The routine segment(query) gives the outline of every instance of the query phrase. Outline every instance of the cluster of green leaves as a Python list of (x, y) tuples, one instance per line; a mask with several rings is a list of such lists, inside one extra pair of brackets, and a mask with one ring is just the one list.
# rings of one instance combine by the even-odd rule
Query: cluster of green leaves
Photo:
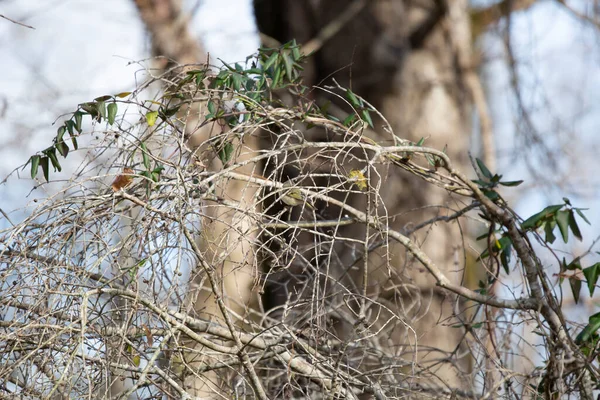
[(577, 239), (582, 240), (582, 236), (575, 218), (575, 212), (587, 223), (590, 223), (583, 213), (584, 209), (572, 207), (569, 199), (563, 198), (564, 203), (562, 204), (548, 206), (541, 211), (533, 215), (527, 219), (521, 224), (521, 228), (527, 231), (536, 230), (542, 228), (545, 234), (545, 241), (552, 244), (556, 238), (553, 233), (554, 229), (558, 226), (564, 242), (567, 243), (570, 230)]
[[(576, 214), (587, 223), (591, 224), (584, 214), (585, 209), (573, 207), (568, 198), (563, 198), (563, 203), (549, 206), (529, 217), (521, 223), (521, 229), (525, 232), (532, 232), (543, 229), (545, 243), (552, 244), (556, 239), (554, 232), (557, 227), (565, 244), (569, 241), (569, 230), (578, 240), (582, 240), (582, 235), (576, 219)], [(559, 283), (563, 283), (564, 279), (568, 279), (575, 303), (579, 301), (583, 282), (581, 275), (585, 277), (590, 297), (593, 297), (600, 273), (600, 262), (584, 268), (581, 263), (581, 258), (577, 257), (569, 263), (564, 257), (560, 265)], [(492, 256), (499, 257), (504, 270), (508, 275), (513, 243), (505, 230), (499, 229), (482, 235), (476, 239), (487, 239), (490, 244), (478, 257), (482, 259)], [(475, 159), (484, 179), (474, 180), (486, 196), (494, 201), (500, 200), (500, 196), (495, 190), (499, 185), (506, 186), (519, 186), (523, 181), (501, 181), (502, 175), (492, 174), (481, 160)], [(575, 341), (580, 347), (583, 353), (590, 357), (600, 342), (600, 336), (597, 332), (600, 328), (600, 312), (589, 317), (588, 323), (578, 335)], [(480, 292), (486, 292), (488, 285), (480, 281)], [(495, 235), (501, 235), (498, 240)], [(496, 278), (490, 277), (491, 282)], [(493, 240), (488, 239), (493, 235)]]
[(346, 98), (357, 113), (350, 113), (347, 118), (343, 121), (343, 125), (348, 127), (352, 125), (359, 118), (366, 123), (372, 128), (374, 128), (374, 124), (370, 115), (370, 111), (372, 111), (372, 107), (366, 104), (362, 97), (357, 95), (349, 89), (346, 89), (345, 94)]
[(494, 201), (500, 200), (500, 196), (495, 189), (499, 186), (512, 187), (518, 186), (524, 182), (522, 180), (512, 181), (501, 181), (502, 175), (495, 174), (490, 171), (482, 160), (476, 157), (476, 162), (478, 167), (481, 172), (481, 179), (473, 180), (479, 187), (483, 194), (491, 200)]
[(29, 162), (31, 165), (31, 176), (34, 180), (41, 165), (44, 177), (48, 182), (50, 171), (49, 166), (50, 162), (55, 171), (61, 171), (62, 167), (58, 158), (57, 153), (66, 158), (70, 150), (64, 135), (68, 133), (74, 150), (78, 149), (77, 137), (82, 133), (82, 122), (84, 116), (89, 115), (93, 121), (99, 121), (106, 120), (109, 125), (114, 125), (118, 109), (117, 98), (123, 98), (129, 96), (131, 92), (124, 92), (113, 96), (109, 95), (102, 96), (95, 99), (91, 102), (84, 103), (79, 105), (77, 110), (72, 114), (71, 118), (67, 120), (58, 129), (52, 145), (38, 154), (31, 156)]
[[(306, 88), (301, 85), (302, 62), (305, 58), (295, 40), (276, 48), (261, 48), (256, 55), (248, 58), (247, 62), (251, 67), (247, 68), (238, 63), (231, 65), (223, 62), (223, 68), (215, 77), (211, 78), (207, 88), (212, 90), (215, 95), (207, 101), (207, 120), (224, 121), (232, 128), (251, 119), (255, 118), (253, 111), (258, 105), (262, 106), (273, 101), (272, 94), (274, 90), (286, 88), (297, 94), (302, 93)], [(232, 142), (221, 139), (213, 146), (224, 166), (230, 161), (234, 150)], [(187, 72), (186, 81), (195, 82), (199, 89), (204, 89), (206, 72), (201, 70)], [(237, 94), (234, 106), (228, 110), (224, 106), (224, 97), (232, 94)]]
[[(584, 269), (581, 263), (581, 259), (578, 257), (568, 263), (564, 257), (560, 265), (560, 282), (562, 283), (566, 276), (569, 282), (575, 302), (578, 303), (582, 285), (582, 281), (578, 275), (578, 271), (581, 271), (586, 280), (587, 285), (589, 292), (591, 298), (594, 293), (600, 273), (600, 262), (594, 264)], [(567, 275), (567, 271), (571, 271), (572, 273)]]

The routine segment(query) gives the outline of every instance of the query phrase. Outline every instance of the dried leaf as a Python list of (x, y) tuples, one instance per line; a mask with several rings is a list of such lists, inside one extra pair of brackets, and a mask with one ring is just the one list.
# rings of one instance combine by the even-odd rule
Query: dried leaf
[(144, 330), (146, 335), (147, 343), (149, 347), (153, 347), (153, 337), (152, 333), (147, 325), (143, 324), (142, 327)]
[(113, 191), (116, 192), (128, 186), (132, 183), (134, 171), (130, 168), (124, 168), (123, 173), (123, 174), (117, 176), (115, 180), (113, 182), (111, 186)]

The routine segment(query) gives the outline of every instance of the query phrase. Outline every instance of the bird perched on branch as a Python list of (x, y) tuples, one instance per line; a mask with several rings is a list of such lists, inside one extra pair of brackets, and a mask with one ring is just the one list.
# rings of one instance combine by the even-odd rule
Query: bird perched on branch
[(302, 205), (304, 203), (313, 210), (314, 208), (307, 200), (305, 195), (296, 187), (292, 187), (293, 183), (290, 181), (286, 181), (283, 186), (284, 186), (284, 193), (281, 199), (286, 205), (293, 207)]

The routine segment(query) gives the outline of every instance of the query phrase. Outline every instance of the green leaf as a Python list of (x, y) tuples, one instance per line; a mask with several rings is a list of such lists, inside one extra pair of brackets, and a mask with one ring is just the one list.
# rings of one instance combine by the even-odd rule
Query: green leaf
[(148, 172), (150, 169), (150, 160), (148, 155), (148, 151), (147, 147), (144, 142), (142, 142), (140, 148), (141, 146), (143, 163), (143, 164)]
[(580, 208), (575, 208), (575, 210), (580, 217), (589, 225), (591, 225), (590, 221), (588, 220), (582, 212), (583, 210), (587, 210), (587, 208), (584, 209)]
[(38, 155), (33, 155), (35, 156), (31, 156), (30, 160), (31, 166), (31, 178), (34, 179), (36, 177), (38, 169), (40, 162), (40, 158), (42, 158)]
[(500, 244), (501, 252), (500, 256), (502, 265), (507, 275), (509, 275), (510, 271), (511, 252), (512, 246), (512, 242), (509, 236), (504, 236), (497, 242)]
[(66, 158), (68, 154), (69, 150), (68, 146), (64, 143), (64, 135), (66, 131), (65, 126), (62, 126), (58, 128), (56, 139), (56, 143), (55, 146), (58, 151), (62, 156)]
[[(103, 118), (106, 119), (107, 115), (106, 109), (106, 105), (103, 101), (99, 101), (95, 104), (97, 104), (97, 107), (99, 115)], [(99, 119), (98, 119), (99, 121), (101, 120)]]
[(165, 168), (163, 165), (159, 165), (156, 167), (151, 171), (152, 173), (161, 174), (162, 172)]
[(172, 116), (176, 114), (180, 107), (180, 105), (175, 106), (170, 108), (165, 108), (161, 107), (159, 110), (159, 113), (160, 117), (166, 120), (167, 118)]
[(483, 162), (483, 161), (478, 158), (476, 158), (476, 161), (479, 168), (484, 176), (485, 177), (489, 179), (492, 179), (493, 175), (486, 166)]
[(544, 224), (545, 238), (545, 242), (553, 244), (556, 239), (556, 238), (553, 232), (556, 225), (556, 223), (555, 219), (551, 219), (553, 220), (548, 221)]
[(60, 172), (62, 169), (60, 164), (56, 155), (56, 147), (52, 147), (47, 149), (43, 153), (46, 154), (50, 160), (56, 172), (57, 169)]
[(72, 120), (66, 120), (65, 125), (70, 136), (73, 144), (74, 150), (78, 149), (75, 130), (76, 130), (76, 123)]
[(279, 82), (281, 78), (282, 69), (280, 68), (276, 68), (275, 71), (272, 82), (272, 87), (273, 89), (278, 88)]
[(221, 148), (218, 154), (219, 157), (223, 164), (223, 165), (227, 164), (230, 160), (234, 150), (233, 145), (231, 142), (225, 142)]
[(158, 112), (156, 111), (153, 111), (146, 113), (146, 120), (148, 125), (150, 126), (154, 126), (156, 122), (158, 116)]
[(45, 156), (40, 159), (40, 164), (42, 167), (43, 172), (45, 180), (48, 182), (49, 182), (49, 160), (47, 156)]
[(368, 110), (363, 110), (361, 111), (362, 119), (372, 128), (374, 128), (374, 125)]
[(552, 205), (545, 208), (541, 211), (533, 215), (526, 220), (521, 224), (522, 229), (526, 230), (529, 229), (535, 229), (541, 226), (545, 218), (552, 216), (565, 205), (561, 204), (559, 205)]
[(94, 99), (97, 103), (101, 103), (111, 99), (113, 97), (109, 95), (103, 95), (105, 96), (101, 96)]
[(354, 93), (350, 90), (348, 88), (346, 91), (346, 96), (347, 98), (350, 102), (353, 107), (359, 107), (361, 106), (358, 99)]
[(568, 224), (574, 236), (581, 241), (582, 241), (582, 235), (578, 226), (576, 222), (573, 210), (571, 210), (573, 209), (569, 210), (569, 215)]
[(349, 116), (344, 119), (343, 124), (344, 126), (348, 127), (353, 124), (356, 120), (357, 116), (354, 114), (350, 114)]
[(499, 184), (504, 186), (511, 187), (517, 186), (521, 185), (524, 181), (522, 180), (519, 180), (515, 181), (509, 181), (499, 182)]
[(210, 114), (212, 114), (214, 116), (216, 113), (216, 107), (214, 102), (209, 100), (207, 103), (207, 108)]
[(556, 221), (562, 236), (564, 242), (567, 243), (568, 241), (569, 215), (571, 211), (565, 210), (561, 210), (556, 213)]
[(301, 59), (302, 58), (302, 54), (301, 53), (298, 45), (297, 45), (295, 40), (293, 40), (291, 49), (292, 51), (292, 55), (295, 61), (297, 61)]
[(597, 263), (587, 268), (583, 269), (583, 273), (586, 279), (588, 288), (589, 289), (590, 297), (592, 297), (595, 289), (598, 278), (600, 275), (600, 263)]
[(82, 119), (83, 113), (79, 111), (78, 111), (74, 113), (75, 127), (75, 128), (80, 134), (82, 131)]
[(425, 137), (423, 137), (414, 145), (419, 147), (423, 146), (423, 145), (425, 141)]
[(292, 74), (292, 67), (293, 61), (290, 57), (288, 53), (284, 51), (282, 54), (282, 57), (288, 81), (292, 82), (294, 78)]
[(600, 312), (590, 316), (588, 325), (579, 333), (574, 342), (579, 345), (584, 343), (588, 341), (593, 334), (600, 328)]
[(580, 297), (580, 293), (582, 284), (580, 280), (574, 277), (570, 278), (569, 277), (569, 282), (573, 295), (576, 305), (578, 302)]
[(65, 158), (66, 158), (69, 152), (69, 148), (67, 144), (62, 141), (58, 143), (55, 146), (59, 153), (60, 154)]
[(275, 62), (277, 60), (278, 54), (274, 52), (268, 59), (264, 62), (263, 67), (264, 70), (268, 70)]
[(493, 201), (501, 199), (498, 193), (493, 190), (490, 190), (482, 189), (483, 194), (491, 200)]
[(107, 107), (108, 114), (108, 118), (107, 118), (110, 125), (114, 124), (116, 115), (117, 115), (118, 107), (116, 103), (109, 103)]

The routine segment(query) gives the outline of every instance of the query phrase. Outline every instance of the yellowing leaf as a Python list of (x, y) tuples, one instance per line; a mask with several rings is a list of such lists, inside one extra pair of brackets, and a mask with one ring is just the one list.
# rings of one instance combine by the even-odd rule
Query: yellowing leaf
[(151, 111), (146, 114), (146, 119), (149, 126), (154, 126), (156, 122), (156, 120), (158, 116), (158, 112), (156, 111)]
[(116, 94), (115, 97), (122, 98), (129, 96), (132, 92), (123, 92)]
[(135, 355), (132, 360), (134, 365), (137, 367), (139, 367), (140, 363), (141, 360), (139, 355)]
[(356, 185), (357, 186), (359, 190), (364, 191), (367, 189), (367, 180), (363, 173), (359, 170), (357, 170), (353, 169), (352, 171), (351, 169), (349, 176), (350, 180), (354, 180)]

